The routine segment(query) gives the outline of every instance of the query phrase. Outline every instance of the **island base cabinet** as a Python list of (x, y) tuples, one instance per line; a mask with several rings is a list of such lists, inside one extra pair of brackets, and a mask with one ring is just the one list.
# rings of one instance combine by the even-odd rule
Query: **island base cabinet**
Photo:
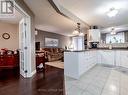
[(82, 75), (83, 74), (91, 68), (95, 66), (97, 62), (97, 57), (96, 53), (98, 53), (94, 50), (95, 51), (88, 51), (80, 53), (79, 54), (79, 64), (80, 62), (79, 67), (79, 74)]
[(78, 66), (79, 68), (78, 57), (78, 53), (76, 52), (65, 52), (64, 55), (64, 75), (69, 76), (67, 77), (71, 77), (77, 79), (79, 78), (79, 71), (77, 70), (79, 70)]
[(64, 55), (64, 74), (67, 76), (71, 77), (75, 79), (79, 79), (83, 74), (91, 68), (96, 65), (97, 62), (96, 51), (86, 51), (84, 52), (65, 52)]

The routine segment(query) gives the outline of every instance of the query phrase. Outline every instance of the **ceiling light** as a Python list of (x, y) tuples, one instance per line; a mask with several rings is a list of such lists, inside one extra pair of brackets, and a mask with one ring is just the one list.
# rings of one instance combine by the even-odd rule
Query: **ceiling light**
[(116, 33), (115, 28), (113, 26), (111, 29), (111, 33), (109, 34), (115, 35)]
[(38, 32), (36, 28), (35, 31), (35, 35), (38, 35)]
[(74, 30), (73, 33), (73, 35), (78, 35), (80, 33), (76, 30)]
[(111, 8), (107, 13), (108, 16), (110, 17), (114, 17), (118, 14), (118, 10), (114, 8)]
[(112, 91), (117, 91), (117, 87), (114, 85), (110, 85), (109, 89)]
[(84, 36), (84, 33), (81, 32), (80, 27), (80, 23), (77, 23), (77, 28), (73, 31), (73, 35), (78, 36)]
[(115, 32), (111, 32), (111, 35), (115, 35), (117, 33)]
[(79, 36), (84, 36), (84, 33), (81, 32), (80, 34), (79, 32)]

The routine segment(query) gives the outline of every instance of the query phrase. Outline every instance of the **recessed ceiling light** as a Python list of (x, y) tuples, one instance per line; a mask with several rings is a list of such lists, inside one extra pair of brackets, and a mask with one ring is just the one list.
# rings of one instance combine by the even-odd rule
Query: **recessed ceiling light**
[(114, 17), (118, 14), (118, 10), (114, 8), (111, 8), (107, 13), (108, 17)]

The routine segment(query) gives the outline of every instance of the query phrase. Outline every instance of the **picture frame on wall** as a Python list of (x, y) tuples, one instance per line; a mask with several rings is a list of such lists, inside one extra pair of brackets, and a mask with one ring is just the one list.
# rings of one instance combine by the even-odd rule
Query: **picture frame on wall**
[(45, 46), (48, 47), (58, 47), (59, 41), (58, 39), (52, 38), (45, 38)]

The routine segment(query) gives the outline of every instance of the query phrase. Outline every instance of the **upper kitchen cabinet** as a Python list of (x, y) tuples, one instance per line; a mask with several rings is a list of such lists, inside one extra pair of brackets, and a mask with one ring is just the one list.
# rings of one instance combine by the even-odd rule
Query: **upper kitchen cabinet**
[(89, 42), (100, 42), (101, 34), (100, 29), (91, 29), (88, 31), (89, 37)]

